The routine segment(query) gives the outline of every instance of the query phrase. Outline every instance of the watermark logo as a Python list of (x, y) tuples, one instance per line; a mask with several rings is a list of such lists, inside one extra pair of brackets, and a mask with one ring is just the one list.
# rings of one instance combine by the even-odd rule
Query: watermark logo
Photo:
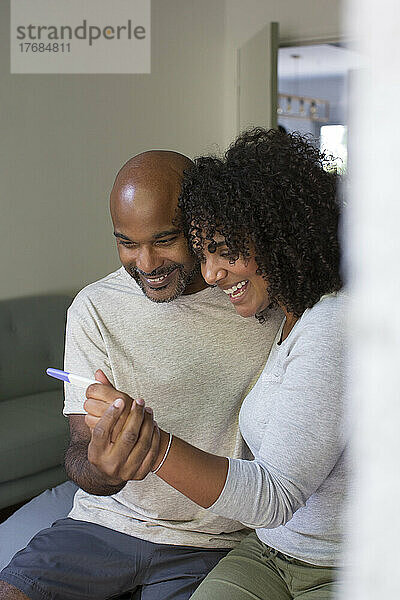
[(150, 0), (11, 0), (11, 73), (150, 73), (151, 67), (150, 44)]

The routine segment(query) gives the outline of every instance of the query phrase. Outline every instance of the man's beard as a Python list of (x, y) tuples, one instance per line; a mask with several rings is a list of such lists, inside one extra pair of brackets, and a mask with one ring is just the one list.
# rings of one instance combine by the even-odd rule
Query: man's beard
[[(161, 303), (170, 302), (176, 299), (183, 294), (186, 288), (200, 273), (200, 264), (196, 263), (190, 271), (186, 271), (182, 264), (176, 263), (167, 268), (157, 269), (150, 273), (144, 273), (135, 267), (129, 267), (126, 269), (129, 274), (135, 281), (149, 300), (156, 303)], [(169, 297), (161, 297), (159, 298), (148, 295), (149, 287), (145, 284), (140, 276), (140, 274), (147, 278), (152, 277), (159, 277), (170, 274), (173, 270), (177, 270), (175, 288)], [(163, 291), (164, 287), (151, 289), (156, 294), (158, 290)], [(167, 286), (172, 284), (167, 284)]]

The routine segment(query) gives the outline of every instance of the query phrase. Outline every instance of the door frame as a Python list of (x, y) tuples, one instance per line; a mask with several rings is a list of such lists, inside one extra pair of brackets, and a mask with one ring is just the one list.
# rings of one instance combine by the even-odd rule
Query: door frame
[[(332, 36), (322, 35), (323, 36), (307, 37), (308, 36), (300, 37), (295, 36), (291, 37), (278, 38), (278, 49), (285, 47), (307, 45), (327, 44), (332, 43), (339, 43), (352, 44), (355, 40), (343, 35)], [(236, 48), (234, 60), (235, 74), (235, 93), (236, 97), (235, 108), (235, 117), (234, 126), (236, 133), (236, 137), (240, 131), (240, 123), (239, 96), (240, 92), (239, 87), (239, 83), (240, 79), (239, 74), (240, 65), (239, 60), (239, 48)], [(278, 78), (277, 78), (276, 101), (277, 103), (278, 87)], [(279, 27), (279, 21), (277, 21), (278, 25)]]
[(350, 44), (354, 41), (345, 36), (339, 36), (327, 36), (315, 37), (311, 38), (307, 37), (300, 38), (296, 37), (291, 37), (281, 38), (279, 41), (279, 47), (285, 47), (305, 45), (313, 45), (335, 43), (339, 43)]

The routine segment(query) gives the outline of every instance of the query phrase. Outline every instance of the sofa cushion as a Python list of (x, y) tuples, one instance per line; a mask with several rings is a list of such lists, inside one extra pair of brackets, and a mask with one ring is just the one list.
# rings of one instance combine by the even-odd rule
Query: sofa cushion
[(62, 368), (63, 361), (64, 333), (67, 309), (71, 302), (71, 297), (66, 295), (49, 295), (26, 297), (0, 301), (0, 401), (21, 396), (59, 389), (59, 383), (46, 375), (46, 367)]
[(34, 394), (0, 402), (0, 482), (12, 480), (27, 476), (54, 467), (63, 463), (63, 456), (68, 444), (69, 433), (68, 420), (62, 416), (63, 398), (62, 389)]
[[(0, 483), (0, 509), (13, 505), (36, 496), (42, 492), (47, 488), (52, 488), (67, 480), (67, 477), (64, 468), (60, 465), (50, 469), (19, 479), (8, 481), (4, 483)], [(0, 545), (0, 556), (1, 554), (1, 543)]]

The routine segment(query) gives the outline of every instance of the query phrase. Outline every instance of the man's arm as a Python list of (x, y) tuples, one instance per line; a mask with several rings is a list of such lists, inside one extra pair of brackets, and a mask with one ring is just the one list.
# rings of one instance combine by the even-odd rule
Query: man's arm
[(130, 479), (141, 480), (149, 474), (159, 453), (160, 437), (159, 429), (153, 418), (153, 412), (141, 404), (130, 399), (125, 401), (124, 409), (128, 413), (123, 430), (118, 433), (115, 440), (112, 439), (115, 424), (114, 413), (119, 417), (121, 412), (117, 405), (123, 400), (114, 398), (116, 402), (112, 401), (105, 413), (103, 423), (99, 423), (91, 430), (86, 423), (84, 415), (70, 415), (69, 419), (70, 423), (71, 441), (65, 457), (65, 465), (68, 476), (80, 487), (92, 495), (112, 495), (120, 491)]
[(90, 494), (107, 496), (112, 495), (120, 491), (125, 486), (126, 481), (116, 484), (96, 467), (88, 461), (88, 448), (91, 441), (91, 433), (89, 428), (85, 422), (85, 415), (69, 415), (70, 433), (70, 443), (65, 456), (65, 467), (68, 477), (73, 481), (81, 488)]

